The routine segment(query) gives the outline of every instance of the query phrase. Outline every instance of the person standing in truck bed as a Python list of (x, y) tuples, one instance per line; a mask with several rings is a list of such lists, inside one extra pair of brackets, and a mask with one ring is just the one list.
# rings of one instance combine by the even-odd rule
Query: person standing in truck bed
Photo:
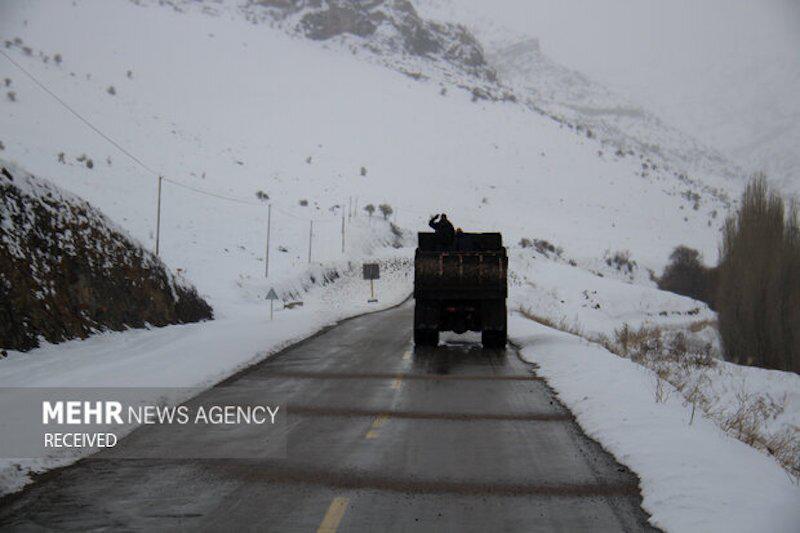
[(433, 216), (429, 222), (429, 226), (435, 231), (438, 241), (443, 248), (447, 248), (452, 246), (455, 238), (455, 231), (454, 227), (447, 218), (446, 214), (442, 213), (442, 214)]

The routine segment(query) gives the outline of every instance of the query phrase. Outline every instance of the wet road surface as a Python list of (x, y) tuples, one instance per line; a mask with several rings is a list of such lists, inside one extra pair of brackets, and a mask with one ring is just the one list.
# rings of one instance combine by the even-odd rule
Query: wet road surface
[[(266, 391), (289, 412), (285, 429), (288, 438), (285, 458), (243, 459), (113, 459), (98, 455), (50, 475), (0, 507), (0, 528), (85, 530), (95, 528), (310, 531), (425, 530), (452, 531), (637, 531), (649, 528), (641, 503), (637, 477), (584, 435), (547, 386), (512, 350), (486, 351), (473, 342), (451, 343), (433, 349), (415, 350), (411, 341), (412, 304), (349, 320), (243, 372), (203, 395), (206, 399), (223, 398), (232, 391)], [(158, 428), (140, 428), (117, 447), (147, 447)], [(204, 442), (202, 433), (189, 444), (205, 449), (218, 443)], [(233, 447), (253, 446), (245, 437), (226, 443)]]

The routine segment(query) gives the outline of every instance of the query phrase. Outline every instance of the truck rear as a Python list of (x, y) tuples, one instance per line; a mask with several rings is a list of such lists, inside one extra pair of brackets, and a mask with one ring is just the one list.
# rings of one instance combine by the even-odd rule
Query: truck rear
[(469, 331), (481, 332), (483, 347), (498, 348), (505, 347), (507, 340), (507, 313), (506, 309), (508, 260), (500, 233), (462, 233), (454, 245), (443, 245), (434, 233), (420, 232), (415, 257), (414, 297), (415, 301), (414, 332), (415, 345), (437, 346), (440, 331), (453, 331), (460, 334)]

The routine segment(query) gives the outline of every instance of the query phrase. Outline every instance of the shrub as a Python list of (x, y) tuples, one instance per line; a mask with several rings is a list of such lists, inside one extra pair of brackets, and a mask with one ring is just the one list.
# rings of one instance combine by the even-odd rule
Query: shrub
[(270, 200), (268, 199), (270, 198), (268, 194), (262, 190), (258, 190), (255, 194), (256, 198), (262, 201)]
[(376, 209), (374, 205), (372, 204), (367, 204), (363, 209), (367, 212), (370, 217), (373, 215)]
[(769, 188), (763, 174), (753, 178), (744, 191), (739, 212), (726, 220), (723, 231), (718, 289), (716, 297), (720, 333), (726, 357), (730, 361), (776, 369), (800, 372), (800, 332), (796, 329), (800, 321), (800, 225), (797, 207), (794, 203), (787, 209), (782, 198)]
[(636, 261), (632, 260), (630, 256), (630, 252), (626, 250), (622, 250), (611, 254), (607, 251), (605, 261), (609, 267), (612, 267), (621, 272), (626, 272), (631, 275), (637, 265)]
[(682, 245), (675, 248), (670, 256), (670, 262), (665, 269), (663, 275), (656, 280), (660, 289), (672, 292), (706, 302), (711, 308), (715, 308), (714, 299), (716, 290), (717, 272), (715, 268), (708, 268), (702, 264), (702, 255), (696, 250)]
[(389, 204), (386, 203), (378, 205), (378, 209), (380, 210), (384, 217), (384, 219), (388, 219), (389, 216), (394, 212), (392, 207)]
[(108, 94), (113, 96), (116, 95), (116, 90), (114, 86), (112, 85), (107, 88), (107, 92)]
[(519, 246), (522, 248), (534, 248), (539, 253), (548, 257), (553, 254), (559, 257), (563, 254), (563, 249), (554, 245), (545, 239), (534, 239), (532, 240), (526, 237), (522, 237), (519, 242)]
[(390, 222), (390, 228), (392, 235), (392, 246), (397, 249), (402, 248), (404, 239), (404, 235), (402, 230), (395, 224)]
[(549, 257), (549, 254), (552, 253), (560, 257), (564, 250), (561, 247), (557, 247), (548, 241), (544, 239), (534, 239), (533, 243), (534, 247), (539, 253)]
[(306, 199), (302, 199), (300, 200), (299, 201), (299, 205), (304, 207), (308, 206), (308, 202)]

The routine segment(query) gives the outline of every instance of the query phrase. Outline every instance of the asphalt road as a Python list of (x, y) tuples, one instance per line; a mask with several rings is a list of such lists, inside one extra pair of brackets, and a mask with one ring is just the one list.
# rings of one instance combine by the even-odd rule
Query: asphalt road
[[(242, 459), (114, 459), (98, 455), (51, 474), (0, 507), (0, 528), (90, 529), (95, 528), (311, 531), (420, 530), (451, 531), (627, 531), (648, 529), (647, 516), (642, 510), (637, 477), (586, 436), (551, 391), (512, 350), (486, 352), (475, 342), (451, 343), (423, 351), (415, 350), (411, 341), (412, 305), (406, 304), (398, 308), (352, 319), (257, 365), (204, 394), (206, 400), (229, 397), (231, 391), (266, 391), (288, 411), (286, 458)], [(117, 446), (129, 451), (174, 437), (153, 426), (138, 430)], [(220, 445), (218, 440), (207, 441), (200, 432), (188, 444), (205, 450)], [(225, 443), (232, 448), (254, 446), (246, 433)]]

